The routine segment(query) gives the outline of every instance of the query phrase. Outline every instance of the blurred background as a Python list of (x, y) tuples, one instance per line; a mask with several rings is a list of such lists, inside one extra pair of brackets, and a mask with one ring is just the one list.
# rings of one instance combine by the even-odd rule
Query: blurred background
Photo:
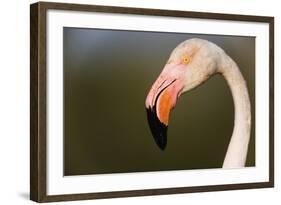
[(232, 132), (234, 120), (234, 110), (232, 97), (229, 89), (223, 77), (219, 75), (214, 76), (198, 88), (180, 97), (170, 117), (168, 133), (168, 143), (165, 151), (161, 151), (155, 143), (149, 129), (144, 103), (149, 90), (164, 66), (171, 52), (180, 42), (194, 37), (209, 40), (223, 48), (238, 65), (248, 85), (252, 109), (252, 122), (251, 137), (247, 160), (247, 166), (255, 166), (255, 63), (255, 38), (251, 37), (207, 35), (111, 30), (64, 28), (64, 148), (64, 175), (76, 175), (110, 173), (150, 171), (196, 169), (221, 168)]

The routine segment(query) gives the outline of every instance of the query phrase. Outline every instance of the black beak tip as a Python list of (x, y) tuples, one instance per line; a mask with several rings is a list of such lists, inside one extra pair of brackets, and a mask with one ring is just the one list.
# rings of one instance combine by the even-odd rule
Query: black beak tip
[(167, 143), (167, 132), (168, 126), (167, 126), (160, 121), (157, 116), (155, 106), (153, 109), (151, 108), (146, 109), (147, 113), (147, 117), (150, 129), (154, 139), (159, 148), (163, 151), (165, 150)]
[(161, 150), (164, 151), (166, 147), (167, 143), (167, 140), (163, 142), (157, 142), (155, 138), (155, 135), (154, 138), (156, 142), (156, 143)]

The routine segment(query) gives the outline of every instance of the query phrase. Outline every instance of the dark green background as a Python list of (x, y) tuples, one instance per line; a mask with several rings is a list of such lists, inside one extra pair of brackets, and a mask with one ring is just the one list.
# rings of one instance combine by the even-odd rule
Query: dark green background
[(152, 32), (128, 31), (69, 28), (64, 28), (64, 54), (64, 175), (72, 175), (169, 170), (218, 168), (222, 165), (232, 132), (234, 119), (234, 111), (231, 93), (223, 77), (219, 75), (213, 77), (200, 87), (184, 95), (179, 99), (175, 108), (171, 115), (168, 132), (168, 144), (165, 151), (161, 151), (154, 142), (148, 126), (145, 109), (145, 99), (151, 86), (158, 76), (173, 49), (181, 42), (187, 39), (195, 37), (212, 41), (225, 50), (238, 64), (248, 84), (252, 109), (252, 130), (247, 162), (247, 166), (255, 166), (255, 133), (254, 126), (255, 118), (254, 114), (255, 90), (255, 38), (251, 37), (166, 33)]

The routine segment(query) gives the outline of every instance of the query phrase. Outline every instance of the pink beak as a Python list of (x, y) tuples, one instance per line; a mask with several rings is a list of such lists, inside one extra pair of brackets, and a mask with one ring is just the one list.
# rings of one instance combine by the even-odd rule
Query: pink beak
[(181, 94), (184, 86), (183, 81), (178, 77), (172, 73), (178, 67), (182, 69), (181, 65), (173, 65), (167, 64), (158, 78), (153, 85), (146, 99), (146, 104), (147, 116), (151, 132), (157, 145), (159, 146), (161, 150), (164, 150), (167, 144), (167, 133), (169, 118), (171, 110), (175, 107), (177, 99)]

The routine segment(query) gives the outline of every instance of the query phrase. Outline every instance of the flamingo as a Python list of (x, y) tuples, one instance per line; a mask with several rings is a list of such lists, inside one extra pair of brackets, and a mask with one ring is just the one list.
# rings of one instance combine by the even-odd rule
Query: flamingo
[(146, 98), (145, 104), (149, 126), (154, 139), (161, 150), (165, 150), (167, 143), (167, 132), (170, 112), (175, 107), (177, 99), (184, 93), (197, 87), (203, 83), (212, 76), (216, 74), (221, 74), (225, 79), (230, 89), (233, 98), (235, 114), (234, 125), (233, 131), (222, 166), (224, 168), (240, 168), (245, 166), (250, 135), (251, 123), (251, 112), (250, 101), (247, 86), (238, 66), (231, 57), (227, 55), (223, 49), (211, 42), (203, 39), (194, 38), (181, 42), (172, 52), (168, 60), (159, 76), (152, 86)]

